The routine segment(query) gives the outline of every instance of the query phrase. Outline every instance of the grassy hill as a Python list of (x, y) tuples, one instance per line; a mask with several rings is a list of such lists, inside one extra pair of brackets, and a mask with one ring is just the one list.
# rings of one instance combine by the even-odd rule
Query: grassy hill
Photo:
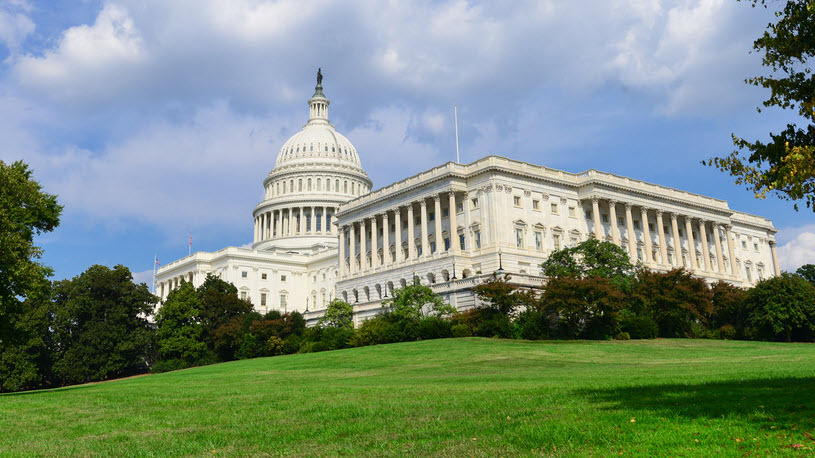
[(580, 342), (528, 342), (471, 338), (414, 342), (319, 353), (248, 360), (57, 390), (0, 395), (0, 454), (28, 455), (261, 454), (328, 455), (532, 455), (671, 455), (812, 454), (815, 447), (815, 345), (687, 340)]

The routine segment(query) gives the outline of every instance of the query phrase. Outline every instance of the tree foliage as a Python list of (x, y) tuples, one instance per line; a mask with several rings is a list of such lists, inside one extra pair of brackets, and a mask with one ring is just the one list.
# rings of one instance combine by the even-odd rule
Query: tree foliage
[(323, 316), (319, 319), (319, 324), (331, 327), (334, 327), (346, 329), (353, 329), (353, 307), (346, 302), (339, 299), (333, 299), (328, 305)]
[(455, 313), (455, 308), (443, 302), (440, 296), (433, 292), (431, 288), (421, 284), (417, 279), (412, 285), (408, 285), (402, 288), (394, 289), (391, 297), (383, 301), (383, 305), (388, 307), (390, 313), (400, 320), (402, 319), (417, 320), (426, 315), (439, 316), (447, 314)]
[(796, 273), (805, 279), (809, 282), (815, 287), (815, 264), (807, 264), (800, 267), (796, 270)]
[(478, 298), (482, 301), (482, 307), (493, 309), (506, 316), (514, 315), (518, 309), (535, 305), (537, 301), (534, 293), (526, 289), (520, 289), (518, 286), (511, 283), (511, 274), (499, 275), (494, 273), (491, 278), (481, 283), (474, 288), (474, 292)]
[(675, 269), (668, 272), (657, 272), (642, 268), (637, 274), (637, 278), (633, 288), (631, 309), (637, 315), (650, 316), (659, 326), (661, 337), (697, 337), (694, 333), (694, 324), (705, 325), (713, 310), (712, 292), (705, 280), (693, 276), (682, 269)]
[(551, 313), (559, 331), (564, 338), (576, 338), (604, 339), (616, 336), (619, 331), (620, 312), (626, 305), (626, 297), (609, 278), (594, 276), (580, 278), (572, 276), (550, 279), (541, 298), (544, 309)]
[(815, 328), (815, 287), (808, 282), (801, 276), (784, 272), (779, 276), (761, 281), (753, 288), (748, 293), (745, 306), (749, 314), (749, 321), (756, 327), (769, 329), (776, 334), (783, 334), (784, 339), (789, 343), (792, 339), (792, 332), (797, 328), (805, 328), (810, 330)]
[(621, 247), (609, 242), (601, 242), (592, 238), (572, 247), (567, 247), (552, 253), (542, 266), (544, 276), (551, 278), (558, 278), (573, 276), (578, 278), (595, 277), (601, 277), (610, 279), (620, 286), (628, 286), (633, 275), (634, 267), (630, 261), (627, 253)]
[[(736, 177), (736, 185), (744, 185), (762, 199), (771, 193), (784, 200), (802, 201), (815, 212), (815, 95), (815, 75), (812, 71), (812, 64), (815, 53), (815, 0), (788, 0), (783, 8), (776, 13), (777, 22), (769, 24), (763, 35), (754, 42), (753, 49), (763, 54), (763, 65), (771, 70), (769, 75), (747, 78), (746, 83), (770, 90), (770, 97), (764, 101), (763, 106), (794, 110), (809, 124), (801, 128), (790, 122), (779, 134), (770, 133), (771, 142), (749, 141), (733, 135), (733, 141), (737, 149), (727, 156), (714, 158), (702, 163), (717, 168)], [(753, 6), (760, 5), (766, 6), (765, 0), (748, 0)]]
[(53, 371), (63, 384), (69, 384), (110, 379), (144, 372), (148, 369), (145, 355), (149, 355), (153, 340), (153, 331), (146, 318), (152, 314), (156, 300), (144, 284), (134, 284), (132, 275), (127, 267), (117, 265), (113, 269), (95, 264), (74, 279), (55, 282), (53, 290), (52, 314), (53, 350)]

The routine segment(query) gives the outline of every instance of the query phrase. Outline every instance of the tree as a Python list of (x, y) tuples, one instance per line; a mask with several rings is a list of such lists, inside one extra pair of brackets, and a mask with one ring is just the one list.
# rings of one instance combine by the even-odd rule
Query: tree
[[(37, 302), (26, 302), (27, 298), (47, 296), (49, 287), (47, 277), (52, 274), (52, 270), (36, 261), (42, 256), (42, 250), (34, 244), (34, 236), (54, 230), (58, 225), (62, 208), (57, 202), (56, 196), (44, 193), (39, 183), (32, 179), (32, 172), (25, 163), (19, 161), (9, 164), (0, 160), (0, 361), (6, 361), (8, 366), (34, 367), (36, 355), (31, 353), (30, 341), (40, 338), (32, 333), (32, 328), (24, 324), (25, 317)], [(3, 385), (24, 387), (34, 379), (28, 376), (22, 376), (13, 383), (8, 381), (9, 371), (0, 376), (0, 390)]]
[(531, 291), (520, 289), (515, 285), (510, 283), (511, 275), (506, 275), (500, 276), (494, 273), (490, 279), (481, 283), (474, 288), (474, 292), (479, 299), (484, 303), (483, 307), (493, 309), (506, 316), (513, 315), (519, 307), (528, 307), (533, 305), (537, 302), (535, 296)]
[(808, 282), (801, 276), (784, 272), (779, 276), (761, 281), (749, 291), (745, 305), (749, 315), (748, 321), (755, 326), (771, 330), (775, 334), (783, 333), (784, 339), (789, 343), (792, 339), (792, 332), (797, 328), (802, 328), (808, 330), (815, 328), (815, 287)]
[(146, 372), (148, 367), (147, 362), (154, 336), (146, 317), (152, 314), (157, 298), (150, 293), (145, 284), (134, 284), (132, 275), (127, 267), (118, 265), (111, 269), (105, 266), (95, 265), (73, 279), (56, 282), (53, 289), (52, 326), (54, 345), (54, 372), (63, 384), (81, 383), (109, 379)]
[(796, 273), (805, 279), (809, 282), (815, 287), (815, 264), (807, 264), (800, 267), (796, 270)]
[(427, 309), (429, 315), (439, 316), (447, 314), (455, 313), (455, 308), (443, 302), (440, 296), (433, 292), (431, 288), (420, 283), (417, 278), (413, 284), (393, 290), (392, 297), (383, 301), (383, 305), (389, 307), (390, 313), (398, 320), (408, 319), (409, 320), (417, 320), (425, 316), (425, 309)]
[[(754, 86), (760, 86), (770, 90), (770, 97), (762, 103), (766, 107), (778, 107), (784, 109), (794, 109), (809, 124), (802, 129), (791, 123), (779, 134), (770, 134), (771, 142), (751, 141), (732, 135), (737, 150), (724, 157), (716, 157), (702, 163), (728, 173), (736, 179), (736, 185), (744, 185), (762, 200), (771, 193), (784, 200), (802, 200), (815, 212), (815, 120), (815, 75), (811, 66), (815, 52), (815, 0), (788, 0), (782, 10), (776, 13), (778, 22), (769, 24), (763, 35), (754, 41), (753, 49), (764, 54), (763, 65), (771, 70), (769, 75), (749, 78), (745, 82)], [(765, 0), (749, 0), (753, 6), (761, 5), (766, 7)], [(746, 157), (740, 153), (745, 150), (750, 154)], [(794, 208), (799, 209), (796, 202)]]
[(633, 287), (631, 302), (631, 309), (636, 314), (651, 317), (659, 326), (661, 337), (681, 337), (694, 336), (694, 324), (705, 324), (713, 311), (712, 298), (712, 292), (705, 280), (694, 276), (681, 269), (675, 269), (668, 272), (657, 272), (646, 269), (640, 269)]
[(551, 278), (558, 278), (573, 276), (578, 278), (595, 277), (601, 277), (611, 279), (619, 286), (629, 286), (633, 275), (634, 267), (630, 261), (627, 253), (621, 247), (609, 242), (601, 242), (592, 238), (573, 247), (567, 247), (552, 253), (542, 266), (544, 276)]
[(207, 344), (203, 340), (203, 325), (200, 320), (202, 306), (194, 286), (190, 283), (183, 281), (179, 287), (171, 291), (156, 316), (157, 332), (157, 341), (162, 368), (175, 369), (197, 365), (212, 359), (208, 354)]
[[(744, 305), (747, 295), (747, 290), (724, 281), (719, 281), (711, 287), (712, 294), (713, 313), (711, 317), (711, 328), (720, 330), (731, 329), (733, 332), (738, 333), (743, 331), (746, 323), (746, 315), (744, 309)], [(732, 328), (725, 328), (728, 326)]]
[(237, 287), (209, 273), (204, 282), (197, 290), (197, 295), (200, 302), (200, 310), (198, 319), (202, 325), (202, 339), (207, 342), (210, 349), (214, 349), (213, 338), (215, 330), (235, 317), (243, 316), (251, 312), (253, 308), (251, 303), (238, 297)]
[(323, 316), (319, 319), (319, 324), (334, 327), (346, 329), (353, 329), (353, 307), (349, 304), (339, 299), (333, 299), (328, 305)]
[(548, 281), (541, 300), (545, 310), (551, 313), (564, 337), (571, 338), (605, 339), (615, 337), (619, 332), (620, 312), (626, 304), (626, 297), (613, 283), (611, 279), (595, 276), (580, 278), (573, 276), (567, 276), (558, 278), (553, 278)]

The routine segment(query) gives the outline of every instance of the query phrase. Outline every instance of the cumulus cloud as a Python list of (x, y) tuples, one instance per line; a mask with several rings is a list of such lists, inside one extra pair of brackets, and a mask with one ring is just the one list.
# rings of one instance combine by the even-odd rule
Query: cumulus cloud
[(4, 44), (14, 55), (19, 51), (22, 41), (35, 30), (35, 25), (28, 15), (32, 9), (29, 3), (23, 0), (4, 0), (0, 2), (0, 43)]
[(780, 261), (781, 269), (789, 271), (794, 271), (799, 267), (805, 264), (815, 264), (815, 224), (812, 224), (799, 227), (780, 230), (778, 236), (780, 244), (777, 250)]

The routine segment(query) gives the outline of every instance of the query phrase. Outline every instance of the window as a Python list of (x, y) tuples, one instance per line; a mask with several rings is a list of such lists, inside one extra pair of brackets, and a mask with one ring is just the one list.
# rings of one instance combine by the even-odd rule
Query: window
[(532, 205), (534, 210), (540, 210), (540, 201), (538, 200), (533, 200), (533, 205)]
[(262, 273), (261, 275), (261, 279), (264, 280), (268, 279), (267, 278), (267, 274), (266, 273)]
[(624, 220), (622, 217), (618, 217), (618, 224), (619, 226), (623, 226), (625, 225)]
[(648, 227), (649, 232), (653, 232), (654, 230), (654, 224), (649, 222)]
[(536, 248), (538, 251), (542, 251), (543, 247), (543, 241), (542, 232), (536, 231), (535, 234), (535, 244)]
[(669, 230), (668, 226), (664, 226), (663, 229), (663, 231), (665, 235), (669, 235)]
[(590, 211), (585, 211), (585, 216), (588, 220), (592, 219), (592, 212)]
[(682, 229), (678, 229), (678, 233), (681, 238), (683, 236), (683, 232)]
[(579, 243), (579, 242), (578, 238), (573, 236), (573, 237), (570, 238), (570, 243), (573, 247), (578, 245)]
[(404, 220), (402, 224), (402, 228), (405, 229), (407, 229), (408, 225), (408, 221), (406, 220)]
[(513, 202), (515, 207), (520, 207), (521, 205), (521, 197), (519, 196), (514, 196), (513, 198)]
[(673, 264), (673, 257), (671, 252), (668, 252), (667, 254), (668, 262), (669, 264)]
[(524, 247), (523, 238), (523, 229), (520, 228), (516, 228), (515, 232), (516, 238), (516, 246), (520, 248)]
[(449, 215), (449, 208), (446, 208), (442, 209), (442, 217), (448, 217)]
[(759, 252), (759, 247), (758, 243), (754, 243), (753, 245), (754, 249), (755, 252)]
[(243, 278), (247, 278), (248, 274), (247, 271), (242, 271), (241, 273), (241, 277)]
[(480, 230), (475, 230), (474, 233), (474, 242), (476, 250), (481, 248), (481, 243)]
[(643, 250), (639, 247), (637, 247), (637, 256), (638, 260), (642, 260), (643, 258)]
[(322, 275), (322, 280), (326, 280), (326, 275), (324, 272)]
[(445, 238), (443, 239), (444, 243), (444, 248), (445, 250), (449, 250), (450, 248), (450, 238)]
[(281, 275), (281, 282), (285, 282), (286, 280), (286, 275)]
[(390, 227), (390, 232), (395, 232), (395, 224), (391, 224)]
[(429, 215), (429, 221), (435, 221), (435, 212), (430, 212)]
[(634, 229), (640, 229), (640, 224), (639, 220), (635, 220), (634, 219), (633, 224)]
[(239, 296), (242, 298), (240, 299), (245, 301), (247, 297), (247, 293), (245, 291), (241, 291), (241, 295)]
[(759, 281), (763, 281), (764, 277), (763, 273), (763, 269), (760, 267), (758, 267), (757, 270), (757, 277)]
[(558, 214), (558, 206), (556, 203), (552, 203), (551, 206), (551, 213), (554, 214)]
[(602, 215), (601, 213), (601, 219), (602, 223), (607, 223), (609, 222), (609, 218), (608, 214), (603, 213)]
[(430, 247), (430, 252), (433, 253), (437, 251), (436, 249), (436, 245), (435, 241), (433, 241), (429, 243)]
[(742, 246), (743, 249), (747, 249), (747, 242), (745, 241), (743, 241), (741, 242)]
[(422, 248), (423, 248), (421, 244), (420, 244), (416, 246), (417, 254), (419, 256), (423, 255), (422, 254)]
[(460, 202), (456, 204), (456, 212), (458, 213), (462, 213), (463, 211), (463, 202)]
[(478, 208), (479, 206), (478, 198), (471, 198), (472, 208)]
[(415, 225), (418, 226), (421, 224), (421, 218), (422, 217), (418, 216), (416, 217), (415, 218)]
[(287, 305), (287, 297), (285, 294), (281, 294), (280, 297), (280, 307), (281, 309), (285, 309)]
[(553, 237), (553, 246), (556, 251), (561, 249), (561, 244), (560, 235), (556, 234), (554, 234)]
[(266, 306), (266, 300), (267, 296), (266, 293), (261, 293), (260, 298), (260, 305), (262, 306)]
[(745, 266), (745, 272), (748, 282), (752, 282), (752, 279), (750, 266)]

